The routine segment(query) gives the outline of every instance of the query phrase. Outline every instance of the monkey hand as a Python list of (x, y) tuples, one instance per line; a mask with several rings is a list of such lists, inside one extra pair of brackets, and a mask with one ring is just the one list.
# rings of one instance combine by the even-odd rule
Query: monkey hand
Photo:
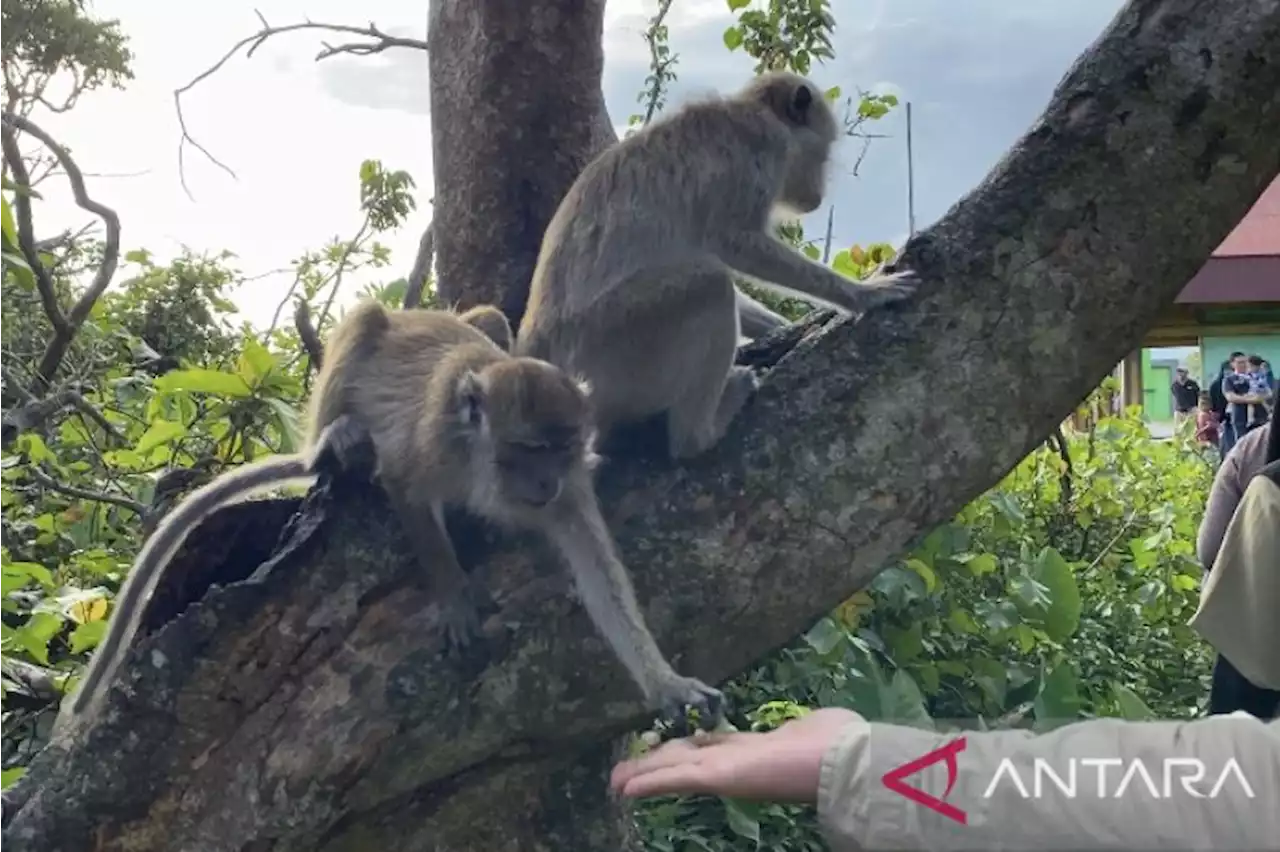
[(860, 310), (865, 311), (877, 307), (902, 301), (914, 295), (921, 280), (912, 269), (892, 272), (877, 272), (853, 287), (861, 304)]
[(688, 732), (687, 707), (697, 711), (697, 728), (709, 730), (715, 728), (723, 717), (726, 709), (726, 702), (723, 693), (695, 678), (673, 674), (659, 687), (658, 694), (662, 719), (670, 724), (676, 736), (685, 736)]
[(470, 582), (442, 604), (440, 625), (443, 633), (444, 650), (445, 656), (458, 656), (481, 634), (482, 613), (491, 603), (487, 595), (475, 588), (475, 584)]

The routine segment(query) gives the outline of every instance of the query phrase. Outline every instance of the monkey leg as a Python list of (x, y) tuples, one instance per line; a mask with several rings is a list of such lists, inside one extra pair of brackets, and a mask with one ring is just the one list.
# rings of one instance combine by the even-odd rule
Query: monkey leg
[(481, 601), (468, 574), (461, 567), (456, 552), (444, 526), (442, 507), (434, 504), (424, 495), (397, 482), (387, 482), (384, 488), (408, 538), (416, 560), (428, 577), (439, 606), (446, 654), (457, 653), (468, 646), (480, 631)]
[(377, 472), (377, 456), (371, 435), (361, 422), (351, 415), (342, 414), (322, 430), (312, 451), (312, 467), (318, 472), (323, 469), (335, 476), (356, 475), (372, 480)]
[(728, 274), (718, 269), (703, 273), (704, 278), (713, 276), (718, 280), (700, 285), (694, 280), (690, 286), (715, 286), (714, 298), (700, 304), (700, 309), (684, 317), (669, 350), (680, 355), (679, 362), (670, 365), (672, 375), (680, 376), (679, 390), (668, 412), (669, 449), (673, 458), (686, 458), (698, 455), (715, 445), (758, 386), (756, 378), (749, 368), (732, 365), (738, 337), (737, 297)]

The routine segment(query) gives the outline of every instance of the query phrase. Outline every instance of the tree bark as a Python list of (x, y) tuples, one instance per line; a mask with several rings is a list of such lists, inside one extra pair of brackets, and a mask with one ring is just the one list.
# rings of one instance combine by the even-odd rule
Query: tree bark
[[(1045, 113), (980, 186), (907, 247), (902, 260), (927, 282), (918, 300), (853, 321), (810, 322), (744, 349), (742, 360), (775, 367), (720, 448), (685, 466), (632, 458), (611, 463), (601, 476), (601, 498), (656, 637), (680, 670), (719, 683), (791, 639), (870, 580), (892, 556), (1001, 478), (1054, 428), (1141, 337), (1280, 169), (1280, 1), (1134, 0), (1066, 75)], [(645, 720), (644, 707), (535, 536), (496, 536), (461, 518), (451, 525), (466, 564), (480, 572), (500, 609), (487, 623), (489, 638), (460, 660), (441, 658), (435, 639), (437, 612), (376, 489), (325, 480), (303, 501), (270, 501), (223, 510), (196, 532), (148, 619), (148, 627), (105, 710), (75, 741), (55, 743), (38, 757), (6, 803), (4, 845), (11, 850), (612, 850), (626, 847), (626, 822), (603, 788), (611, 738)], [(527, 280), (534, 238), (514, 209), (546, 211), (544, 176), (488, 162), (478, 155), (436, 163), (457, 182), (436, 200), (443, 278), (514, 286)], [(469, 107), (475, 123), (518, 127), (532, 150), (550, 140), (586, 151), (598, 87), (537, 74), (539, 51), (526, 46), (518, 59), (453, 56), (460, 63), (510, 62), (514, 78), (493, 77), (489, 100)], [(530, 7), (520, 28), (476, 16), (474, 32), (591, 50), (599, 35), (598, 3), (542, 5), (558, 31)], [(458, 4), (447, 15), (461, 17), (496, 3)], [(473, 149), (491, 156), (503, 150), (482, 138)]]

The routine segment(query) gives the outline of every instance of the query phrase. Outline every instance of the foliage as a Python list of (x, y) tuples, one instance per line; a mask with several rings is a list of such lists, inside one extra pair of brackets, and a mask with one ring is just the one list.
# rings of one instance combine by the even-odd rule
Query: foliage
[[(1197, 604), (1200, 570), (1193, 547), (1213, 468), (1188, 439), (1158, 440), (1151, 438), (1135, 409), (1067, 437), (1067, 456), (1048, 444), (1028, 456), (1000, 484), (933, 531), (860, 592), (817, 623), (802, 638), (732, 683), (727, 690), (735, 707), (756, 708), (737, 722), (772, 728), (781, 708), (847, 706), (871, 720), (931, 728), (953, 724), (1003, 726), (1026, 723), (1039, 730), (1088, 716), (1189, 717), (1199, 713), (1208, 688), (1208, 651), (1186, 624)], [(744, 839), (768, 849), (821, 849), (810, 809), (785, 806), (746, 809), (740, 804), (697, 798), (665, 799), (640, 804), (636, 817), (650, 849), (739, 849)]]
[[(67, 690), (103, 635), (113, 594), (133, 561), (146, 530), (190, 488), (225, 469), (271, 453), (294, 451), (299, 445), (299, 411), (305, 396), (311, 368), (296, 331), (272, 328), (264, 332), (234, 322), (233, 289), (251, 282), (229, 265), (230, 252), (205, 257), (187, 253), (161, 264), (146, 250), (128, 251), (121, 284), (98, 300), (63, 366), (60, 388), (73, 389), (85, 406), (63, 408), (13, 440), (0, 471), (0, 504), (4, 521), (0, 553), (4, 590), (0, 640), (6, 659), (46, 668), (57, 690)], [(389, 253), (376, 234), (399, 225), (413, 206), (410, 176), (371, 160), (360, 165), (360, 205), (367, 215), (356, 236), (301, 255), (293, 265), (294, 280), (288, 296), (322, 308), (320, 328), (332, 325), (331, 308), (345, 274), (389, 263)], [(19, 402), (50, 326), (34, 287), (18, 282), (19, 265), (8, 262), (19, 241), (8, 217), (9, 199), (5, 198), (4, 342), (6, 397)], [(33, 740), (31, 725), (57, 696), (35, 701), (10, 702), (11, 691), (22, 689), (6, 669), (6, 744)], [(77, 295), (84, 287), (69, 271), (79, 267), (54, 260), (48, 263), (61, 290)], [(61, 256), (101, 254), (100, 246), (77, 240)], [(6, 768), (22, 751), (6, 747)], [(386, 298), (376, 286), (370, 295)]]
[[(133, 77), (131, 65), (133, 56), (116, 20), (99, 20), (88, 15), (85, 0), (4, 0), (0, 6), (0, 48), (3, 52), (7, 110), (22, 110), (37, 101), (58, 112), (70, 109), (80, 94), (106, 85), (120, 87)], [(45, 99), (46, 86), (60, 73), (75, 78), (70, 93), (60, 104)]]
[[(1186, 626), (1199, 582), (1193, 542), (1212, 467), (1186, 438), (1152, 440), (1135, 413), (1099, 417), (1113, 388), (1106, 384), (1087, 404), (1089, 428), (1032, 452), (999, 486), (971, 503), (796, 641), (736, 680), (728, 687), (738, 726), (770, 729), (814, 706), (847, 706), (874, 720), (928, 726), (960, 720), (1045, 727), (1085, 715), (1188, 716), (1198, 712), (1207, 673), (1206, 650)], [(251, 283), (226, 252), (158, 260), (142, 248), (127, 253), (117, 286), (96, 302), (46, 396), (68, 393), (69, 403), (15, 432), (0, 468), (0, 611), (0, 644), (7, 660), (53, 676), (54, 695), (43, 694), (5, 665), (5, 787), (19, 775), (40, 714), (50, 709), (101, 639), (113, 596), (149, 525), (196, 483), (226, 468), (298, 446), (297, 420), (312, 371), (297, 329), (279, 321), (291, 301), (306, 305), (323, 337), (345, 278), (391, 262), (377, 235), (398, 226), (413, 208), (411, 176), (371, 160), (361, 163), (359, 202), (365, 218), (355, 235), (304, 253), (292, 263), (293, 281), (266, 330), (235, 321), (234, 291)], [(131, 55), (114, 22), (91, 21), (78, 0), (2, 0), (6, 80), (14, 68), (19, 105), (47, 104), (42, 93), (56, 74), (70, 73), (75, 93), (129, 78)], [(691, 798), (644, 802), (636, 811), (637, 824), (652, 850), (823, 849), (810, 809)], [(12, 205), (19, 193), (38, 203), (40, 194), (5, 180), (2, 211), (5, 416), (40, 403), (24, 391), (52, 327), (21, 244)], [(832, 6), (827, 0), (727, 0), (736, 20), (724, 43), (757, 59), (757, 71), (786, 67), (802, 73), (831, 54)], [(94, 240), (73, 237), (37, 250), (63, 303), (84, 291), (83, 278), (101, 264), (104, 248)], [(780, 234), (808, 256), (852, 278), (863, 278), (895, 255), (883, 242), (833, 251), (829, 240), (809, 241), (796, 223)], [(663, 19), (671, 3), (663, 0), (645, 35), (653, 65), (637, 127), (662, 109), (675, 60)], [(844, 130), (853, 137), (898, 104), (892, 95), (845, 97)], [(365, 296), (400, 305), (406, 285), (402, 279), (366, 288)], [(790, 318), (810, 307), (747, 288)], [(834, 105), (843, 97), (835, 87), (825, 94)]]

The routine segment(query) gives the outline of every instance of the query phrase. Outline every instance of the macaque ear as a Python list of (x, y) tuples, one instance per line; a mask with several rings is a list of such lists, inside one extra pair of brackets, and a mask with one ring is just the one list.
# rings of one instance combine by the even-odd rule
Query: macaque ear
[(480, 425), (484, 419), (487, 394), (487, 387), (481, 376), (473, 371), (467, 370), (459, 377), (456, 388), (456, 395), (459, 415), (463, 422), (476, 426)]
[(589, 399), (592, 393), (592, 387), (589, 381), (583, 377), (577, 377), (573, 380), (582, 394)]

